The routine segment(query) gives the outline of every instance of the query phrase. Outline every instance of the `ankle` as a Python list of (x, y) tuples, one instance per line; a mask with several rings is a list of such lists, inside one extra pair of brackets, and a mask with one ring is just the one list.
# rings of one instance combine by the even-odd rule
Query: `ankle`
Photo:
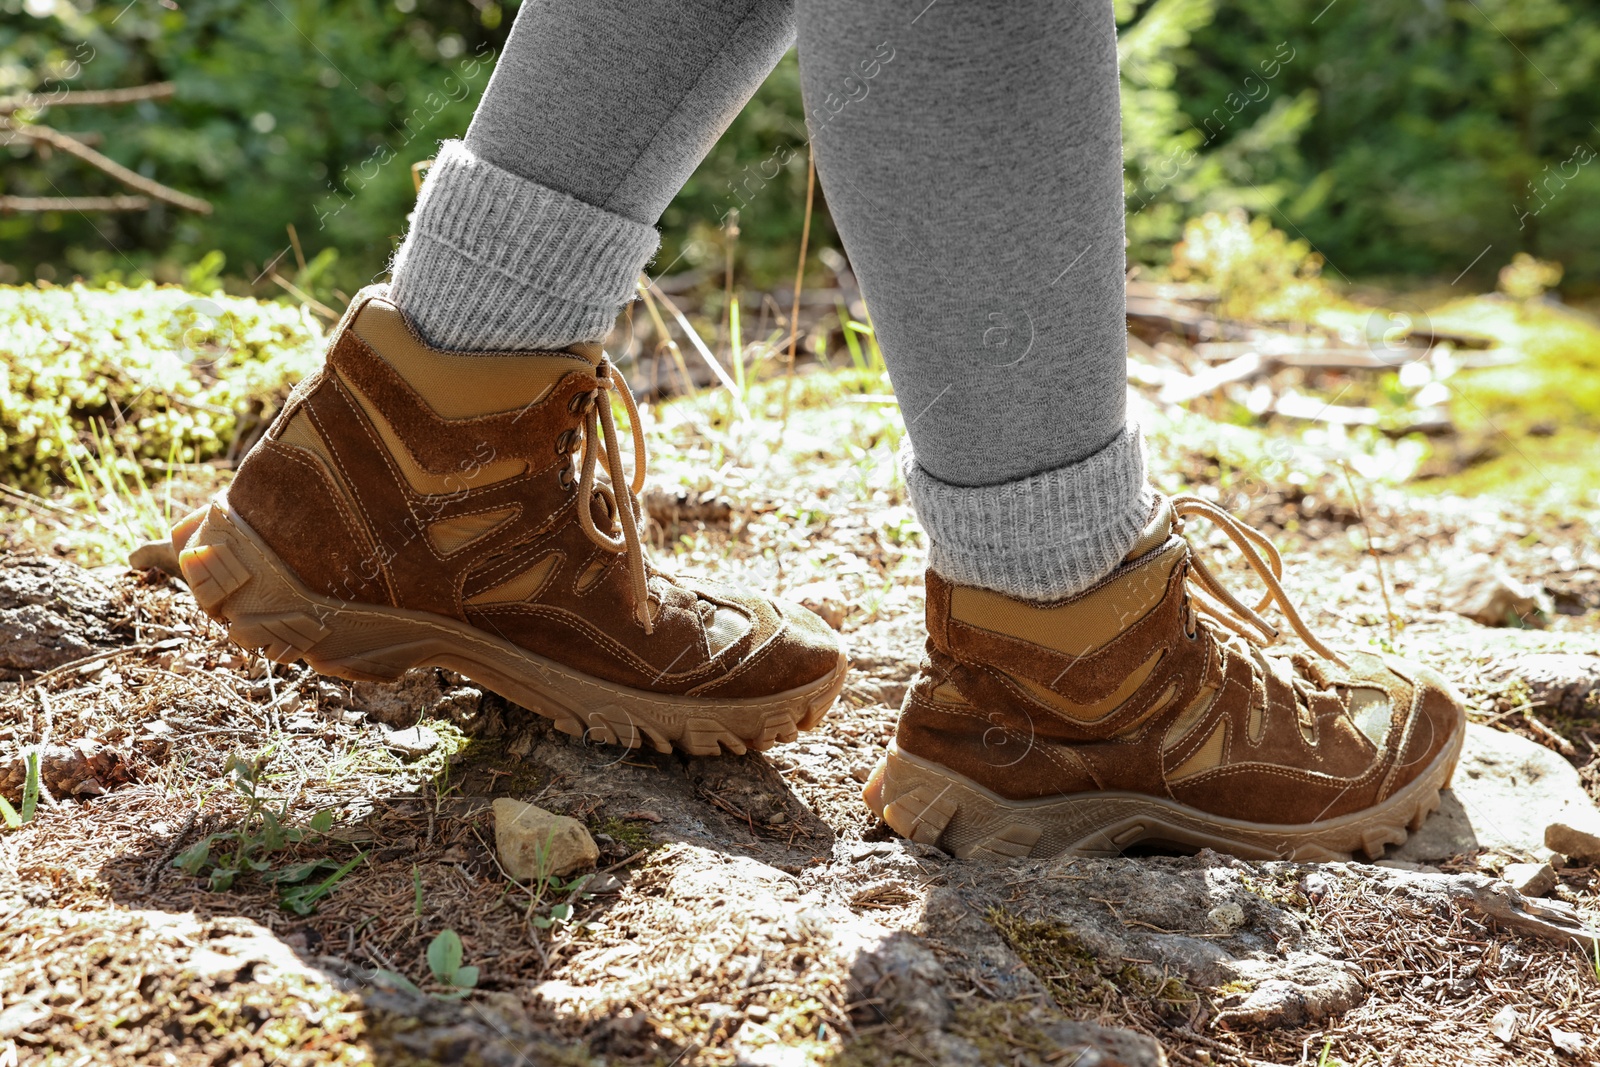
[(974, 586), (1029, 600), (1055, 600), (1082, 592), (1110, 573), (1135, 545), (1151, 518), (1156, 498), (1146, 479), (1142, 433), (1133, 424), (1100, 451), (1075, 464), (1002, 485), (968, 488), (940, 481), (917, 463), (908, 441), (900, 460), (910, 496), (931, 542), (929, 566), (957, 584)]

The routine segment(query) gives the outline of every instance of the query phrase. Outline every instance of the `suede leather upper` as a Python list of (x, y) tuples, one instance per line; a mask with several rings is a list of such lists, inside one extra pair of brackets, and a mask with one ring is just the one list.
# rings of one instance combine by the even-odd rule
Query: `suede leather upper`
[[(1052, 604), (1015, 602), (1035, 630), (1034, 639), (962, 619), (951, 610), (956, 588), (932, 570), (927, 576), (928, 657), (901, 714), (896, 740), (901, 750), (943, 765), (1013, 801), (1099, 791), (1126, 791), (1160, 796), (1218, 816), (1265, 824), (1306, 824), (1356, 812), (1385, 800), (1422, 772), (1462, 728), (1459, 702), (1438, 674), (1388, 657), (1362, 651), (1346, 655), (1348, 666), (1301, 653), (1271, 655), (1192, 612), (1187, 584), (1191, 549), (1175, 534), (1159, 547), (1124, 565), (1086, 593)], [(1109, 637), (1071, 655), (1060, 649), (1077, 632)], [(1364, 718), (1352, 713), (1359, 694)]]
[[(263, 441), (244, 460), (228, 493), (230, 506), (314, 593), (353, 603), (405, 608), (454, 618), (600, 679), (648, 691), (720, 697), (756, 697), (806, 686), (838, 668), (838, 639), (817, 617), (797, 606), (654, 572), (649, 576), (652, 628), (648, 634), (635, 615), (624, 558), (596, 545), (577, 522), (578, 507), (589, 507), (602, 531), (615, 523), (603, 496), (582, 500), (572, 470), (587, 406), (597, 402), (601, 385), (592, 362), (576, 353), (535, 353), (526, 358), (571, 364), (542, 397), (520, 408), (473, 417), (445, 418), (351, 327), (361, 311), (355, 308), (334, 339), (325, 368), (300, 388)], [(716, 648), (707, 622), (732, 619), (740, 616), (738, 639)], [(474, 530), (487, 528), (461, 547), (439, 531)], [(535, 589), (506, 585), (534, 572)], [(385, 435), (408, 453), (397, 458)], [(410, 484), (422, 472), (428, 492)]]

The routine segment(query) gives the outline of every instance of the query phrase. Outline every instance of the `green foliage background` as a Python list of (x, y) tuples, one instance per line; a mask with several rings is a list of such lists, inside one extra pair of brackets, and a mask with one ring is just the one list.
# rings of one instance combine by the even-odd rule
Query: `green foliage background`
[[(1600, 283), (1600, 127), (1600, 7), (1575, 0), (1412, 0), (1391, 6), (1323, 0), (1115, 0), (1122, 32), (1125, 144), (1132, 258), (1161, 265), (1187, 218), (1240, 205), (1309, 242), (1327, 258), (1332, 276), (1456, 275), (1488, 247), (1473, 274), (1481, 285), (1518, 249), (1564, 262), (1568, 287)], [(230, 289), (241, 292), (287, 246), (286, 225), (295, 225), (310, 265), (301, 271), (287, 255), (279, 268), (326, 300), (379, 276), (413, 199), (410, 164), (430, 155), (436, 140), (463, 132), (516, 10), (495, 0), (149, 0), (92, 5), (85, 0), (0, 0), (0, 94), (175, 81), (176, 100), (111, 108), (55, 108), (20, 116), (99, 136), (98, 148), (132, 168), (216, 203), (209, 218), (160, 207), (146, 214), (0, 215), (0, 281), (64, 278), (180, 280), (184, 266), (220, 250)], [(787, 166), (742, 205), (738, 248), (742, 272), (755, 284), (777, 283), (789, 272), (802, 220), (806, 169), (797, 73), (791, 53), (680, 195), (663, 220), (662, 266), (722, 268), (722, 224), (742, 173), (781, 152)], [(111, 179), (68, 157), (42, 158), (13, 143), (0, 177), (0, 193), (31, 196), (108, 194), (122, 191)], [(835, 241), (821, 211), (814, 248)], [(278, 291), (264, 279), (252, 291)]]

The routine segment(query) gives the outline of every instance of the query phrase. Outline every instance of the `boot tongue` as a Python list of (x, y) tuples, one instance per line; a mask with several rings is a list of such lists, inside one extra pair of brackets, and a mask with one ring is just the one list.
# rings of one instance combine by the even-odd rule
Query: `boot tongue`
[(602, 355), (599, 344), (580, 344), (563, 351), (466, 353), (434, 348), (414, 331), (399, 308), (378, 292), (365, 289), (348, 321), (348, 328), (404, 379), (436, 413), (446, 418), (469, 418), (517, 410), (542, 400), (562, 378), (573, 371), (597, 366)]
[(1173, 522), (1173, 511), (1170, 499), (1164, 495), (1158, 495), (1152, 515), (1145, 527), (1124, 558), (1124, 562), (1133, 561), (1155, 550), (1165, 544), (1172, 532)]

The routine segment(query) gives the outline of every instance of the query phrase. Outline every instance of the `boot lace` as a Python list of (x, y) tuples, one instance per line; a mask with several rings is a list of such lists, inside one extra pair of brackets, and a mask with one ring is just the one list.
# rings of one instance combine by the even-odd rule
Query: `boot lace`
[[(601, 384), (583, 407), (585, 431), (581, 445), (578, 518), (584, 533), (599, 548), (626, 556), (636, 618), (647, 634), (654, 630), (649, 599), (648, 574), (639, 533), (641, 513), (638, 497), (644, 486), (646, 470), (646, 445), (639, 413), (630, 389), (622, 374), (604, 355), (595, 373)], [(633, 449), (632, 480), (625, 480), (610, 395), (619, 393), (629, 417)], [(597, 528), (589, 502), (596, 493), (605, 499), (609, 511), (619, 519), (620, 533), (614, 536)], [(597, 461), (603, 465), (610, 484), (596, 482)]]
[(1171, 497), (1176, 529), (1181, 533), (1184, 517), (1197, 517), (1209, 520), (1227, 536), (1266, 587), (1266, 593), (1252, 609), (1230, 592), (1196, 554), (1191, 552), (1189, 557), (1194, 585), (1191, 589), (1192, 600), (1206, 617), (1256, 646), (1265, 647), (1276, 643), (1281, 635), (1280, 630), (1258, 614), (1270, 605), (1276, 605), (1295, 633), (1317, 654), (1343, 667), (1346, 663), (1311, 630), (1282, 586), (1283, 563), (1279, 552), (1267, 537), (1211, 502), (1189, 493)]

